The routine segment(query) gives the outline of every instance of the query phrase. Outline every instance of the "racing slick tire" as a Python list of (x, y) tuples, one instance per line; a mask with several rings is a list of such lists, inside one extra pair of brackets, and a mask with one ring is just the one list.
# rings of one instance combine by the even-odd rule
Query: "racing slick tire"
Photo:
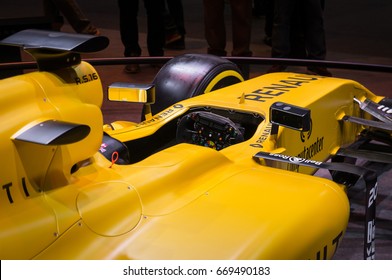
[(185, 54), (172, 59), (162, 67), (155, 77), (153, 83), (155, 86), (155, 103), (151, 105), (151, 111), (153, 115), (178, 102), (198, 95), (225, 87), (239, 82), (244, 81), (243, 75), (236, 64), (226, 59), (214, 55), (204, 54)]

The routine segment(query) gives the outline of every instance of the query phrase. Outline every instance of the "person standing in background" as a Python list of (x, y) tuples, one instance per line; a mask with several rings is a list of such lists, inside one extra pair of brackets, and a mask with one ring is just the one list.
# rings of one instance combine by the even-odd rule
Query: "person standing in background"
[[(141, 56), (142, 50), (139, 44), (139, 29), (138, 22), (139, 0), (118, 0), (119, 13), (120, 31), (121, 40), (124, 46), (124, 57), (136, 57)], [(165, 0), (143, 0), (147, 16), (147, 48), (150, 56), (164, 56), (165, 30), (164, 20), (165, 6)], [(130, 64), (125, 66), (124, 71), (128, 73), (136, 73), (140, 72), (140, 66), (137, 64)]]
[[(227, 41), (226, 33), (224, 12), (225, 8), (225, 0), (203, 0), (204, 13), (205, 36), (208, 46), (207, 53), (219, 56), (227, 56), (226, 45), (226, 39)], [(242, 56), (247, 57), (252, 56), (252, 52), (250, 49), (252, 21), (252, 0), (228, 0), (231, 9), (232, 29), (232, 36), (233, 48), (231, 52), (232, 56)], [(249, 67), (246, 65), (239, 65), (245, 77), (249, 75)]]
[(100, 35), (100, 31), (96, 28), (84, 14), (78, 4), (75, 0), (43, 0), (44, 15), (51, 19), (53, 29), (59, 31), (64, 23), (63, 19), (61, 15), (63, 15), (67, 20), (72, 27), (77, 33), (95, 35)]
[(259, 18), (265, 15), (264, 6), (264, 1), (266, 0), (253, 0), (253, 16), (256, 16), (254, 17)]
[[(326, 56), (326, 45), (323, 14), (324, 6), (324, 0), (302, 0), (298, 1), (286, 0), (274, 0), (274, 19), (272, 39), (272, 49), (271, 56), (274, 58), (289, 58), (304, 52), (305, 59), (320, 60), (325, 60)], [(324, 76), (333, 76), (325, 67), (308, 67), (308, 71), (312, 74), (316, 74)], [(277, 72), (286, 70), (286, 66), (282, 65), (273, 65), (267, 72)]]
[(166, 35), (165, 48), (169, 49), (180, 50), (185, 49), (185, 35), (186, 33), (184, 19), (184, 14), (182, 0), (166, 0), (167, 7), (166, 20), (167, 24), (166, 25)]
[(274, 10), (274, 0), (264, 0), (264, 12), (265, 16), (264, 23), (265, 24), (264, 29), (265, 35), (263, 41), (266, 45), (271, 46), (272, 44), (272, 32), (273, 28)]

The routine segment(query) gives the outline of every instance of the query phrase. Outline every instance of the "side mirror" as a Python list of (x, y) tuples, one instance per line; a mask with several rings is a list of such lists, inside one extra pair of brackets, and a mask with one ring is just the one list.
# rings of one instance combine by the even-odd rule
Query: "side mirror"
[(270, 121), (273, 125), (272, 134), (276, 134), (277, 132), (278, 126), (282, 126), (290, 128), (295, 130), (302, 131), (309, 131), (311, 128), (311, 123), (310, 110), (308, 109), (281, 102), (277, 102), (272, 104), (270, 108)]
[(144, 105), (145, 119), (147, 120), (152, 117), (150, 105), (155, 103), (155, 86), (151, 84), (140, 84), (122, 83), (118, 82), (110, 85), (108, 89), (108, 97), (109, 101), (115, 101), (137, 103), (143, 103)]

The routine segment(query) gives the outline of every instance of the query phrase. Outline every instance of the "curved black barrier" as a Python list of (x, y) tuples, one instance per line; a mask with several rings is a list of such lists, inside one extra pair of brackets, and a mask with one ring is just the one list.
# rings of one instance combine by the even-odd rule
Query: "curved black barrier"
[[(293, 66), (321, 66), (329, 68), (344, 69), (351, 70), (364, 71), (381, 72), (392, 73), (392, 66), (388, 65), (347, 62), (320, 60), (292, 59), (264, 58), (265, 57), (223, 57), (233, 62), (238, 64), (261, 65), (271, 65), (275, 64)], [(108, 58), (96, 58), (82, 59), (85, 61), (95, 66), (116, 65), (123, 65), (131, 63), (146, 64), (165, 63), (174, 57), (170, 57), (163, 56), (161, 57), (130, 57)], [(36, 62), (13, 62), (9, 63), (4, 63), (0, 64), (0, 70), (23, 69), (33, 69), (37, 68)]]

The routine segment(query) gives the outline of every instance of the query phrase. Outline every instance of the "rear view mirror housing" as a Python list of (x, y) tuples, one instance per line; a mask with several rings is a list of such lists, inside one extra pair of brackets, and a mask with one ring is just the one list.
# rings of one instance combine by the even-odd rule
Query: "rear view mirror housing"
[(282, 126), (299, 131), (305, 132), (311, 130), (311, 112), (309, 109), (296, 106), (286, 103), (280, 102), (273, 103), (270, 108), (270, 121), (277, 131), (278, 126)]
[(152, 84), (142, 84), (120, 83), (114, 83), (108, 87), (108, 97), (109, 101), (115, 101), (135, 103), (144, 103), (144, 109), (145, 119), (149, 119), (152, 118), (151, 107), (150, 105), (155, 103), (155, 86)]

